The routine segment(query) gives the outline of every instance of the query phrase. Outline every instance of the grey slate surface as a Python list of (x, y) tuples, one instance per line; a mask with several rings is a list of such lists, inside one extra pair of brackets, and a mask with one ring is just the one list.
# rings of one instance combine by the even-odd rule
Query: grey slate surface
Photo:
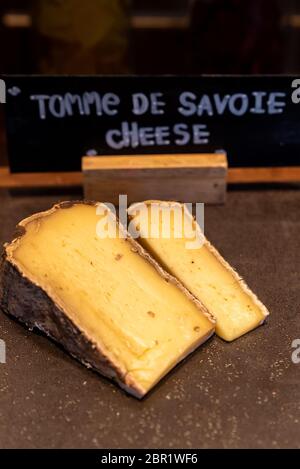
[[(83, 448), (87, 447), (122, 448), (207, 448), (300, 447), (300, 365), (291, 363), (292, 341), (300, 336), (300, 190), (231, 190), (225, 206), (208, 206), (205, 211), (205, 227), (206, 235), (245, 279), (270, 310), (271, 315), (266, 325), (230, 344), (214, 337), (171, 373), (142, 401), (129, 397), (109, 381), (86, 369), (44, 336), (29, 331), (0, 312), (0, 338), (5, 340), (7, 348), (7, 364), (0, 364), (0, 448)], [(0, 243), (10, 238), (18, 221), (31, 213), (48, 208), (55, 202), (79, 197), (68, 195), (11, 195), (3, 190), (0, 194)]]

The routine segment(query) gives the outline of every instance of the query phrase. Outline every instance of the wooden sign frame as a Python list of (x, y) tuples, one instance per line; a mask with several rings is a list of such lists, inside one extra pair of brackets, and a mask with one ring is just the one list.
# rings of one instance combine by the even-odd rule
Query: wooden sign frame
[[(55, 172), (14, 173), (11, 173), (9, 167), (5, 166), (0, 167), (0, 188), (4, 189), (49, 188), (76, 188), (83, 186), (83, 174), (79, 171)], [(237, 168), (228, 168), (227, 177), (227, 185), (246, 184), (267, 184), (271, 183), (278, 184), (296, 184), (300, 183), (300, 167), (289, 167)]]
[(82, 158), (83, 185), (85, 198), (92, 200), (105, 200), (117, 205), (121, 194), (126, 194), (129, 203), (152, 199), (165, 200), (177, 200), (187, 202), (202, 202), (212, 204), (219, 204), (224, 203), (226, 198), (227, 158), (223, 152), (213, 154), (167, 155), (111, 156), (106, 157), (88, 156)]

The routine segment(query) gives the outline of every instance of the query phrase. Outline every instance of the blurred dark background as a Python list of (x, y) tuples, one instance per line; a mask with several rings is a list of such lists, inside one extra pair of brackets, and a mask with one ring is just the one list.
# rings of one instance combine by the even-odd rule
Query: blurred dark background
[[(180, 75), (207, 74), (296, 74), (300, 72), (300, 0), (105, 0), (0, 0), (0, 74), (176, 74)], [(1, 109), (0, 116), (0, 166), (7, 163), (3, 114)]]
[(122, 74), (127, 73), (146, 74), (257, 73), (296, 73), (300, 71), (300, 0), (250, 0), (84, 0), (0, 0), (0, 73), (77, 73)]

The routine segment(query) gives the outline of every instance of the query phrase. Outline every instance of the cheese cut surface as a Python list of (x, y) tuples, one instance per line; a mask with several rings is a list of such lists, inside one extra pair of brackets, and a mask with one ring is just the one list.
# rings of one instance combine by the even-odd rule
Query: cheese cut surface
[[(178, 278), (190, 292), (202, 302), (216, 319), (216, 333), (225, 340), (231, 341), (246, 333), (261, 324), (268, 314), (267, 310), (245, 283), (207, 240), (187, 209), (181, 204), (174, 202), (147, 201), (143, 203), (134, 204), (128, 210), (131, 221), (131, 227), (129, 231), (136, 229), (140, 234), (139, 241), (168, 272)], [(196, 246), (195, 242), (200, 242), (202, 236), (202, 243), (197, 247), (191, 250), (192, 246)], [(169, 210), (169, 217), (163, 217), (162, 213)], [(182, 231), (183, 221), (186, 221), (186, 231)]]
[[(74, 355), (88, 365), (113, 378), (130, 393), (142, 397), (173, 367), (213, 333), (214, 327), (205, 308), (169, 276), (131, 239), (114, 238), (110, 237), (100, 238), (95, 231), (100, 219), (93, 204), (71, 203), (56, 206), (47, 212), (35, 215), (21, 222), (24, 231), (22, 235), (6, 246), (5, 262), (6, 270), (2, 267), (2, 274), (0, 290), (1, 304), (6, 311), (31, 325), (35, 325), (59, 341)], [(19, 274), (27, 283), (22, 292), (14, 289), (14, 277)], [(41, 292), (51, 304), (46, 303), (41, 296)], [(13, 272), (13, 276), (6, 273)]]

